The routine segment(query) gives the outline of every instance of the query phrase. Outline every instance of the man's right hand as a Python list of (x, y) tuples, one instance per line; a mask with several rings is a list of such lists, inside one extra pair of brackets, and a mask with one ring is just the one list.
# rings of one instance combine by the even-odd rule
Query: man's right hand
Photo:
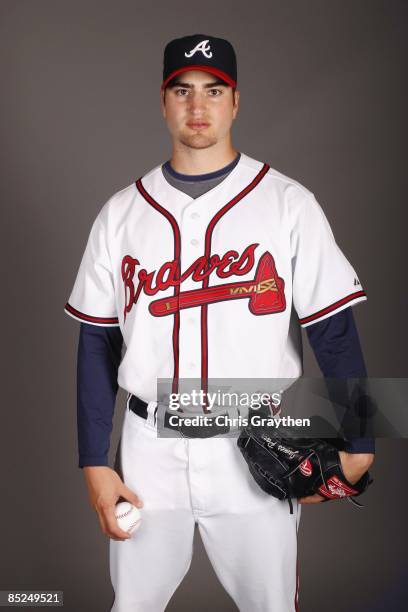
[(115, 507), (117, 502), (121, 498), (131, 503), (138, 508), (142, 508), (143, 504), (139, 497), (125, 485), (116, 471), (106, 466), (85, 466), (83, 470), (86, 480), (90, 502), (95, 511), (97, 512), (102, 532), (114, 540), (123, 541), (130, 538), (131, 535), (119, 528), (115, 515)]

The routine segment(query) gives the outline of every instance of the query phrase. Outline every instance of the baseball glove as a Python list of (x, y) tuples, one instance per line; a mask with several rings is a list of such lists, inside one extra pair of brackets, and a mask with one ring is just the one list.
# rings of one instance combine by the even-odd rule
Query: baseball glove
[(311, 439), (293, 437), (293, 431), (283, 427), (248, 427), (243, 429), (237, 441), (239, 447), (254, 479), (265, 492), (281, 500), (288, 500), (291, 515), (293, 512), (292, 498), (301, 498), (319, 493), (327, 501), (334, 499), (346, 498), (356, 506), (363, 507), (354, 498), (364, 492), (373, 481), (367, 471), (356, 484), (350, 484), (344, 475), (338, 449), (333, 442), (323, 438)]

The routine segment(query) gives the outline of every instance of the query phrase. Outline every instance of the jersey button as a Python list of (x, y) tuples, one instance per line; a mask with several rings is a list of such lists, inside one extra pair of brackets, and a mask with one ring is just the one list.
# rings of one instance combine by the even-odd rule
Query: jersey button
[(192, 244), (190, 245), (197, 246), (199, 243), (200, 242), (196, 239), (192, 239), (190, 243)]

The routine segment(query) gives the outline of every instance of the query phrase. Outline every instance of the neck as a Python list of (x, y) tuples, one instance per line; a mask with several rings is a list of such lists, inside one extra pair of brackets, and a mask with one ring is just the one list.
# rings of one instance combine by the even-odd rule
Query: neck
[(179, 173), (189, 175), (199, 175), (214, 172), (226, 166), (234, 160), (238, 154), (229, 141), (228, 145), (218, 146), (220, 143), (204, 149), (195, 149), (185, 146), (180, 143), (174, 143), (172, 154), (170, 161), (172, 168)]

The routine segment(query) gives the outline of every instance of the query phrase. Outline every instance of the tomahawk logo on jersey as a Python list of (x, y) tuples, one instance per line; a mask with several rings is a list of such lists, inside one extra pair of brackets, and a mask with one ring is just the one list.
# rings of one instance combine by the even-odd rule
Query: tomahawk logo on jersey
[[(122, 259), (122, 274), (125, 290), (125, 303), (124, 320), (136, 302), (141, 291), (151, 296), (163, 291), (170, 287), (180, 286), (190, 276), (195, 282), (199, 283), (210, 277), (214, 273), (220, 278), (241, 276), (249, 272), (254, 267), (254, 252), (258, 245), (254, 244), (248, 246), (241, 255), (231, 249), (222, 257), (216, 254), (208, 259), (202, 255), (183, 273), (179, 274), (179, 262), (175, 260), (163, 264), (158, 271), (148, 272), (142, 267), (137, 274), (138, 282), (136, 288), (134, 278), (136, 269), (140, 265), (140, 261), (128, 255)], [(277, 276), (273, 256), (266, 251), (259, 260), (254, 279), (249, 281), (228, 283), (213, 285), (209, 288), (180, 292), (177, 297), (156, 299), (149, 304), (149, 311), (155, 316), (162, 316), (173, 314), (178, 310), (226, 300), (249, 297), (249, 310), (256, 315), (278, 312), (285, 308), (284, 281)]]
[(159, 165), (133, 184), (114, 195), (102, 208), (93, 225), (73, 289), (65, 310), (76, 319), (97, 325), (120, 325), (127, 351), (119, 368), (119, 385), (131, 393), (149, 401), (157, 396), (156, 384), (157, 378), (173, 378), (176, 387), (179, 378), (201, 378), (204, 384), (209, 378), (296, 378), (302, 374), (300, 326), (306, 327), (366, 298), (364, 290), (355, 284), (356, 273), (337, 245), (325, 215), (312, 193), (297, 182), (243, 153), (230, 174), (214, 188), (194, 199), (170, 185), (166, 180)]

